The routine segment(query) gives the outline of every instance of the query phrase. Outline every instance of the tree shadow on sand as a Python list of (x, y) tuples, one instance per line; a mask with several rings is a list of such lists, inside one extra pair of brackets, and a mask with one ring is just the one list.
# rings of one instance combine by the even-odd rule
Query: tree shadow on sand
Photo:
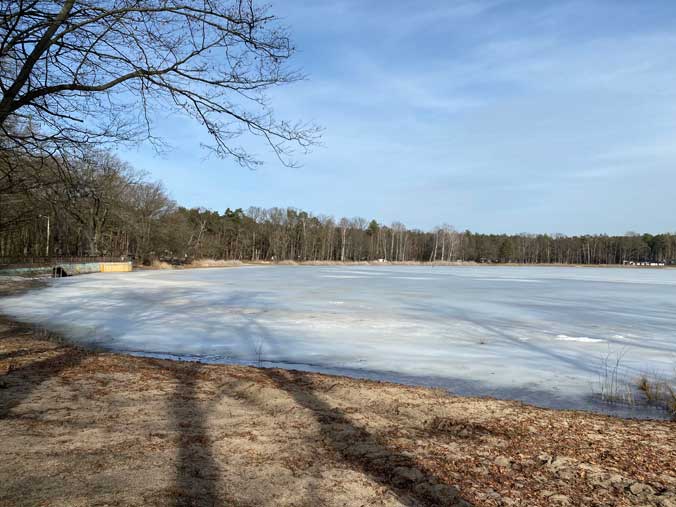
[(10, 411), (25, 400), (42, 384), (50, 379), (59, 375), (65, 370), (79, 365), (89, 353), (81, 350), (70, 348), (56, 356), (40, 361), (30, 363), (25, 366), (8, 371), (1, 379), (2, 383), (0, 390), (0, 419), (7, 417)]
[(202, 367), (197, 363), (177, 364), (171, 368), (176, 381), (175, 391), (170, 402), (172, 422), (178, 433), (178, 450), (176, 468), (176, 480), (171, 504), (177, 507), (210, 507), (236, 504), (219, 493), (220, 469), (212, 451), (211, 438), (207, 424), (208, 403), (199, 400), (198, 385), (202, 379)]
[(431, 471), (420, 465), (411, 457), (392, 448), (364, 429), (357, 426), (341, 411), (319, 398), (313, 389), (313, 383), (306, 372), (264, 369), (265, 375), (273, 381), (277, 387), (286, 392), (302, 407), (310, 411), (319, 425), (325, 443), (338, 453), (344, 461), (354, 468), (362, 471), (375, 481), (395, 493), (401, 502), (409, 506), (467, 506), (471, 505), (461, 498), (457, 489), (446, 484)]
[[(376, 437), (353, 423), (343, 412), (324, 401), (315, 393), (313, 382), (308, 374), (300, 371), (261, 368), (260, 371), (273, 382), (276, 387), (290, 395), (298, 405), (308, 410), (318, 423), (325, 443), (339, 454), (342, 460), (354, 469), (360, 470), (382, 486), (395, 493), (401, 502), (411, 507), (416, 506), (462, 507), (471, 505), (460, 497), (457, 489), (448, 485), (431, 471), (417, 463), (413, 458), (387, 446)], [(283, 347), (275, 335), (254, 315), (249, 315), (244, 323), (239, 324), (238, 334), (247, 337), (247, 342), (251, 350), (251, 357), (255, 357), (257, 353), (255, 343), (263, 343), (271, 353), (279, 353)]]

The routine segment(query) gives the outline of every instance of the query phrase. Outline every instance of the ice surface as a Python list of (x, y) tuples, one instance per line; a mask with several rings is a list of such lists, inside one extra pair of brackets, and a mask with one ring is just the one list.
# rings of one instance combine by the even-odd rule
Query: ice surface
[[(0, 300), (0, 311), (13, 317), (58, 331), (79, 342), (101, 346), (117, 351), (213, 361), (275, 365), (443, 387), (462, 394), (475, 394), (518, 399), (544, 406), (577, 408), (616, 412), (623, 410), (599, 404), (591, 395), (598, 380), (604, 356), (623, 354), (622, 374), (631, 377), (643, 372), (672, 375), (676, 366), (676, 270), (515, 267), (451, 267), (385, 266), (369, 267), (265, 266), (256, 267), (101, 274), (51, 280), (49, 287)], [(635, 409), (622, 415), (647, 415)]]

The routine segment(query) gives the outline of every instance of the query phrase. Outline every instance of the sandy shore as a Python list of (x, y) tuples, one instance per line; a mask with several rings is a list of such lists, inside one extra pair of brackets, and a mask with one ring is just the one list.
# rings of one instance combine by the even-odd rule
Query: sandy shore
[(84, 351), (7, 321), (0, 323), (0, 506), (33, 505), (66, 506), (115, 505), (357, 506), (472, 505), (484, 506), (629, 505), (676, 507), (676, 423), (624, 420), (584, 413), (539, 409), (515, 402), (453, 397), (435, 390), (283, 370), (176, 362)]

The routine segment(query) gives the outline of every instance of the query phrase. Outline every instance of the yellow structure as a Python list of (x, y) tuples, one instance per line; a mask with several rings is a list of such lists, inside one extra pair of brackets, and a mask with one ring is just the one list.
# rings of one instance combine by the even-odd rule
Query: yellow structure
[(104, 262), (100, 264), (100, 272), (132, 272), (132, 262)]

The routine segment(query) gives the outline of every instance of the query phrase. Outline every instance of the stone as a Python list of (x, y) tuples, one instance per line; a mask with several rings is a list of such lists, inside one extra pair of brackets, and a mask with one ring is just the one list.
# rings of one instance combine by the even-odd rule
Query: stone
[(544, 464), (549, 463), (552, 459), (551, 455), (550, 455), (546, 453), (542, 453), (537, 456), (537, 460), (538, 460), (540, 464)]
[(421, 483), (416, 486), (415, 490), (418, 494), (434, 500), (434, 505), (454, 505), (458, 498), (459, 492), (457, 488), (443, 484), (439, 484)]
[(493, 499), (500, 499), (503, 497), (499, 493), (492, 489), (490, 489), (486, 492), (486, 496)]
[(623, 490), (627, 484), (628, 481), (618, 474), (613, 474), (609, 479), (610, 484), (616, 489), (619, 490)]
[(566, 505), (570, 504), (570, 499), (569, 497), (565, 495), (558, 494), (550, 497), (549, 496), (549, 500), (554, 504), (559, 505)]
[(418, 469), (409, 467), (398, 467), (393, 470), (394, 475), (399, 479), (404, 481), (417, 482), (423, 479), (423, 475)]
[(588, 480), (590, 484), (596, 488), (605, 489), (607, 490), (611, 488), (611, 483), (609, 479), (602, 474), (598, 473), (593, 474), (588, 476)]
[(650, 486), (639, 482), (636, 482), (630, 485), (629, 489), (631, 493), (637, 496), (642, 495), (654, 495), (654, 490)]
[(660, 507), (676, 507), (676, 497), (662, 497), (664, 498), (660, 498), (658, 503)]
[(559, 469), (569, 467), (573, 460), (569, 458), (562, 457), (558, 457), (556, 458), (551, 461), (549, 466), (554, 469)]
[(498, 456), (494, 461), (495, 464), (499, 466), (507, 468), (511, 467), (511, 463), (510, 459), (504, 456)]
[(560, 478), (566, 480), (571, 480), (575, 477), (575, 473), (574, 471), (570, 469), (563, 468), (556, 471), (556, 475)]

